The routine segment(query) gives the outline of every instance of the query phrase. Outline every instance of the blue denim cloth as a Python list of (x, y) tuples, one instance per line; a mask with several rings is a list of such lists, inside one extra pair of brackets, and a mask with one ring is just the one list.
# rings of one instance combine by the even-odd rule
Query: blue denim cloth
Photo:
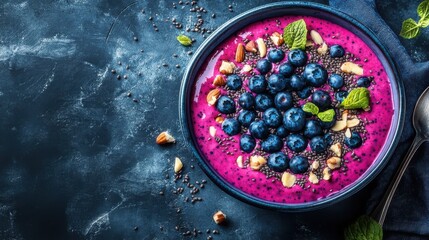
[[(429, 85), (429, 62), (419, 63), (414, 63), (410, 56), (400, 42), (397, 33), (393, 32), (377, 12), (374, 0), (355, 0), (351, 1), (337, 0), (330, 0), (329, 4), (343, 12), (350, 15), (372, 30), (390, 53), (399, 71), (400, 77), (405, 85), (406, 107), (405, 123), (400, 142), (397, 148), (387, 166), (376, 179), (372, 185), (372, 193), (367, 206), (368, 213), (372, 211), (381, 198), (398, 166), (400, 162), (403, 158), (411, 143), (415, 134), (412, 124), (412, 113), (417, 99), (420, 95)], [(385, 234), (385, 239), (416, 239), (429, 238), (429, 159), (426, 157), (429, 152), (429, 148), (428, 144), (423, 144), (413, 159), (404, 175), (390, 206), (384, 226)]]

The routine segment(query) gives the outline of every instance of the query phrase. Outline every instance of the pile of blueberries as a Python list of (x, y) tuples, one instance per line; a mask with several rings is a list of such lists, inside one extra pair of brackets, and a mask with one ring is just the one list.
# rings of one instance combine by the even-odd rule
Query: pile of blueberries
[[(267, 164), (273, 171), (282, 172), (289, 168), (294, 173), (305, 173), (310, 165), (306, 157), (297, 155), (289, 159), (287, 155), (281, 152), (285, 140), (288, 148), (297, 154), (305, 150), (309, 142), (311, 150), (316, 153), (323, 153), (332, 142), (331, 133), (324, 133), (335, 124), (335, 116), (331, 122), (324, 122), (294, 106), (292, 91), (296, 93), (299, 98), (304, 99), (311, 97), (311, 102), (315, 104), (321, 111), (333, 108), (331, 97), (327, 91), (313, 89), (323, 86), (326, 82), (336, 91), (335, 98), (341, 102), (347, 97), (348, 92), (340, 89), (344, 86), (344, 80), (342, 76), (332, 73), (329, 77), (326, 69), (318, 63), (307, 63), (308, 58), (306, 53), (300, 49), (290, 50), (287, 56), (288, 61), (278, 66), (278, 73), (272, 74), (267, 79), (266, 74), (272, 71), (273, 64), (278, 64), (286, 57), (284, 52), (280, 49), (271, 49), (265, 58), (258, 61), (256, 65), (259, 74), (253, 76), (249, 79), (248, 86), (251, 92), (245, 92), (240, 95), (238, 102), (242, 110), (238, 113), (237, 118), (226, 118), (222, 124), (223, 131), (230, 136), (238, 134), (242, 131), (242, 127), (248, 129), (251, 134), (242, 134), (240, 140), (240, 147), (242, 151), (249, 153), (256, 148), (256, 138), (261, 140), (261, 150), (269, 154)], [(234, 99), (224, 95), (218, 99), (216, 107), (219, 112), (225, 114), (233, 114), (237, 111)], [(239, 76), (234, 74), (227, 77), (227, 88), (233, 91), (239, 91), (243, 85), (243, 79)], [(352, 137), (345, 139), (345, 144), (351, 148), (358, 148), (362, 143), (362, 139), (358, 133), (353, 132)], [(330, 56), (334, 58), (342, 57), (345, 53), (343, 49), (339, 44), (330, 47)], [(361, 76), (356, 85), (366, 87), (370, 86), (370, 79)], [(296, 67), (305, 67), (301, 75), (295, 73)], [(258, 113), (262, 113), (262, 119), (257, 120)]]

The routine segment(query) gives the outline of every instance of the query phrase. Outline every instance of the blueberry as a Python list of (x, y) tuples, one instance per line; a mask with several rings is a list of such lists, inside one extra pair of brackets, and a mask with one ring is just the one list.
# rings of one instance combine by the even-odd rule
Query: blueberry
[(283, 126), (279, 126), (276, 130), (276, 135), (282, 138), (285, 138), (289, 133), (288, 129), (287, 131), (286, 128)]
[(294, 73), (295, 67), (291, 64), (287, 62), (288, 63), (284, 63), (280, 65), (278, 69), (278, 73), (283, 75), (285, 77), (289, 77)]
[(247, 134), (243, 134), (240, 138), (240, 149), (245, 152), (248, 153), (252, 152), (256, 145), (256, 140), (251, 136)]
[(304, 111), (300, 108), (293, 107), (285, 112), (283, 117), (283, 121), (284, 125), (287, 130), (296, 132), (301, 130), (304, 128), (305, 124), (305, 115)]
[(255, 121), (250, 125), (249, 130), (252, 136), (258, 139), (264, 139), (268, 136), (269, 132), (268, 126), (262, 121)]
[(310, 146), (311, 150), (315, 152), (316, 153), (320, 153), (324, 152), (327, 148), (328, 145), (327, 144), (324, 138), (325, 137), (319, 136), (315, 136), (317, 137), (313, 137), (310, 141)]
[(265, 94), (258, 94), (255, 99), (255, 109), (259, 111), (264, 111), (273, 106), (275, 106), (274, 105), (273, 101), (271, 97)]
[(338, 45), (334, 45), (330, 47), (330, 56), (333, 58), (339, 58), (343, 56), (344, 56), (345, 52), (344, 48), (342, 46)]
[(270, 127), (274, 128), (280, 126), (282, 123), (282, 116), (280, 112), (275, 108), (268, 108), (263, 114), (263, 119), (266, 124)]
[(326, 109), (330, 107), (332, 103), (330, 95), (326, 91), (320, 90), (316, 90), (312, 95), (312, 102), (316, 105), (321, 109)]
[(236, 134), (240, 133), (241, 129), (240, 124), (236, 119), (232, 118), (228, 118), (224, 120), (222, 124), (222, 128), (225, 133), (230, 136), (236, 135)]
[(272, 67), (272, 63), (266, 59), (262, 59), (258, 61), (256, 65), (256, 69), (260, 72), (259, 73), (263, 75), (271, 71)]
[(303, 51), (299, 49), (293, 49), (295, 50), (291, 50), (288, 54), (288, 60), (292, 65), (296, 67), (300, 67), (305, 65), (307, 61), (307, 54)]
[(277, 152), (281, 150), (283, 146), (283, 142), (279, 136), (271, 134), (261, 143), (261, 149), (266, 152), (269, 153)]
[(281, 61), (285, 58), (285, 53), (280, 49), (271, 49), (268, 53), (268, 60), (273, 63), (277, 63)]
[(307, 158), (303, 156), (293, 156), (289, 163), (289, 167), (292, 173), (296, 174), (300, 174), (304, 173), (308, 170), (309, 166), (309, 163)]
[(325, 68), (323, 68), (320, 64), (316, 63), (311, 63), (307, 65), (306, 66), (303, 73), (304, 80), (305, 79), (309, 85), (316, 87), (321, 87), (326, 81), (328, 77), (328, 74)]
[(249, 127), (252, 122), (254, 121), (257, 116), (256, 112), (249, 110), (242, 110), (239, 114), (237, 119), (241, 125), (245, 127)]
[(238, 75), (234, 74), (227, 76), (227, 80), (226, 84), (229, 89), (233, 90), (237, 90), (241, 89), (242, 85), (242, 79)]
[(367, 77), (360, 77), (357, 81), (357, 86), (360, 87), (364, 87), (368, 88), (370, 86), (371, 82), (371, 80)]
[(332, 135), (331, 133), (328, 133), (324, 135), (324, 139), (325, 141), (328, 146), (333, 144), (333, 140)]
[(235, 113), (236, 109), (234, 100), (227, 96), (221, 96), (218, 100), (216, 104), (216, 107), (219, 112), (226, 114), (230, 114)]
[(334, 74), (331, 74), (328, 80), (328, 84), (333, 88), (335, 89), (339, 89), (344, 85), (344, 81), (343, 77), (337, 74), (333, 73)]
[(348, 92), (346, 91), (339, 91), (335, 93), (335, 97), (338, 102), (342, 102), (348, 95)]
[(323, 131), (319, 121), (315, 120), (308, 120), (306, 123), (304, 130), (304, 136), (306, 136), (308, 138), (312, 138), (319, 135), (323, 134)]
[(344, 141), (345, 145), (352, 149), (354, 149), (360, 147), (362, 144), (362, 139), (358, 132), (352, 132), (351, 137), (349, 138), (346, 137)]
[(293, 105), (293, 98), (291, 93), (289, 92), (281, 92), (277, 93), (274, 99), (274, 103), (277, 108), (282, 111), (284, 111), (291, 108)]
[(289, 166), (289, 158), (282, 152), (277, 152), (269, 155), (267, 162), (267, 166), (271, 169), (276, 172), (282, 172), (286, 171)]
[(295, 152), (301, 152), (305, 150), (307, 146), (308, 143), (304, 136), (300, 134), (290, 134), (287, 138), (286, 143), (287, 147), (291, 150)]
[(269, 89), (273, 91), (273, 92), (277, 92), (281, 91), (286, 88), (286, 87), (288, 83), (287, 79), (282, 75), (280, 74), (272, 74), (268, 79), (268, 85)]
[(246, 93), (241, 94), (238, 100), (239, 105), (244, 109), (251, 109), (253, 108), (255, 104), (255, 100), (254, 96), (250, 93), (248, 92), (244, 92)]
[(313, 88), (311, 87), (306, 87), (301, 90), (297, 91), (296, 92), (299, 98), (304, 99), (308, 98), (312, 93)]
[(292, 90), (297, 90), (295, 91), (302, 90), (306, 85), (306, 81), (299, 75), (294, 74), (294, 75), (291, 76), (290, 81), (290, 86)]
[(249, 80), (249, 88), (252, 92), (257, 93), (262, 93), (266, 91), (267, 86), (267, 82), (264, 76), (260, 75), (254, 75), (256, 76), (252, 76)]

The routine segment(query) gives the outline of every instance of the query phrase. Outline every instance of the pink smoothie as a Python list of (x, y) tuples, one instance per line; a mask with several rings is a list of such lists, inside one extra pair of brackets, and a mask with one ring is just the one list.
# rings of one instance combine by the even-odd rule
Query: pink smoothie
[[(207, 161), (218, 174), (227, 182), (244, 193), (257, 198), (272, 202), (292, 204), (315, 201), (326, 197), (337, 192), (356, 181), (367, 171), (385, 143), (390, 127), (394, 110), (392, 104), (391, 88), (388, 77), (380, 61), (371, 49), (360, 39), (348, 30), (330, 22), (313, 17), (301, 16), (288, 16), (269, 19), (249, 25), (229, 38), (214, 51), (203, 66), (197, 79), (192, 98), (192, 120), (198, 145)], [(270, 35), (276, 31), (282, 34), (284, 26), (299, 19), (305, 19), (308, 31), (317, 30), (329, 46), (336, 44), (343, 46), (345, 50), (360, 59), (355, 62), (361, 64), (364, 70), (364, 75), (374, 77), (374, 84), (369, 88), (371, 99), (371, 112), (359, 112), (359, 119), (366, 119), (372, 123), (365, 126), (367, 131), (363, 145), (353, 151), (361, 159), (358, 161), (353, 159), (350, 151), (343, 156), (347, 169), (333, 171), (330, 181), (321, 181), (317, 184), (305, 183), (305, 187), (295, 185), (290, 188), (284, 187), (278, 179), (268, 178), (261, 172), (252, 170), (248, 167), (244, 169), (237, 167), (236, 158), (241, 155), (245, 159), (252, 155), (241, 151), (239, 144), (240, 135), (229, 137), (223, 131), (220, 124), (214, 120), (219, 113), (215, 107), (207, 104), (206, 97), (209, 91), (215, 88), (212, 84), (214, 77), (219, 74), (219, 68), (222, 60), (234, 61), (237, 43), (242, 43), (245, 38), (253, 40), (266, 34)], [(210, 136), (209, 129), (211, 125), (217, 129), (216, 136), (222, 139), (234, 139), (231, 141), (226, 141), (221, 145)], [(247, 89), (248, 78), (243, 81), (243, 87)], [(274, 64), (273, 69), (277, 69), (278, 64)], [(280, 63), (287, 61), (287, 57)], [(239, 68), (242, 64), (236, 64)], [(222, 89), (223, 94), (226, 89)]]

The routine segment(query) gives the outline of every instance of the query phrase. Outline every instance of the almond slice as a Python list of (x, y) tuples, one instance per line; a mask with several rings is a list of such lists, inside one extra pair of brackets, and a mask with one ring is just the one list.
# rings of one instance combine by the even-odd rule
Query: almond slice
[(340, 131), (344, 130), (347, 126), (347, 121), (348, 111), (346, 110), (344, 111), (343, 111), (342, 115), (342, 119), (340, 121), (336, 121), (336, 122), (332, 128), (331, 129), (331, 130), (336, 131)]
[(322, 45), (324, 42), (323, 38), (321, 36), (317, 31), (313, 30), (311, 30), (310, 33), (310, 35), (312, 39), (314, 42), (315, 43), (318, 45)]
[(167, 132), (165, 131), (166, 132), (162, 132), (157, 136), (156, 141), (156, 143), (160, 145), (171, 143), (174, 143), (175, 142), (175, 138)]
[(263, 39), (262, 38), (258, 38), (256, 41), (259, 52), (259, 56), (262, 58), (266, 56), (267, 50), (266, 45)]
[(336, 143), (334, 144), (330, 147), (330, 149), (333, 153), (334, 151), (334, 153), (337, 157), (341, 157), (342, 155), (342, 147), (340, 143)]
[(288, 172), (284, 172), (282, 175), (281, 180), (283, 186), (289, 188), (290, 188), (295, 184), (296, 180), (296, 176)]
[(261, 167), (267, 163), (266, 159), (262, 156), (255, 155), (250, 157), (250, 161), (249, 164), (252, 170), (260, 170)]
[(283, 44), (284, 42), (283, 37), (280, 33), (276, 32), (274, 32), (270, 37), (271, 41), (273, 42), (275, 46), (279, 46)]
[(218, 98), (219, 98), (221, 93), (219, 89), (216, 89), (218, 88), (212, 90), (207, 94), (207, 98), (206, 99), (208, 104), (211, 106), (215, 105), (215, 102), (216, 104)]
[(327, 167), (326, 166), (323, 170), (323, 179), (327, 181), (331, 179), (331, 172), (329, 168)]
[(222, 124), (224, 120), (225, 119), (221, 116), (219, 116), (215, 118), (215, 121), (220, 124)]
[(214, 126), (210, 126), (209, 129), (209, 133), (211, 137), (215, 137), (217, 129), (216, 131), (216, 128)]
[(239, 43), (237, 46), (235, 58), (235, 61), (239, 63), (243, 62), (245, 58), (245, 49), (242, 43)]
[(340, 167), (341, 165), (341, 159), (338, 157), (332, 157), (327, 160), (327, 164), (330, 169), (336, 169)]
[(233, 73), (235, 68), (235, 64), (231, 62), (227, 61), (222, 61), (221, 65), (219, 69), (219, 71), (223, 74), (224, 74), (228, 75)]
[(354, 127), (359, 125), (360, 121), (358, 118), (354, 118), (347, 121), (347, 127), (349, 128)]
[(351, 136), (351, 132), (349, 128), (347, 128), (345, 132), (345, 136), (348, 138), (352, 137)]
[(309, 181), (313, 184), (317, 184), (319, 183), (319, 179), (317, 178), (316, 174), (315, 174), (312, 172), (310, 172), (309, 175)]
[(245, 168), (243, 162), (243, 158), (241, 155), (237, 157), (236, 162), (238, 167), (241, 168)]
[(183, 164), (181, 160), (177, 157), (175, 159), (174, 169), (175, 173), (179, 173), (182, 169), (183, 168)]
[(346, 73), (352, 73), (358, 75), (363, 75), (363, 68), (359, 66), (359, 65), (352, 62), (346, 62), (342, 64), (340, 68), (341, 70), (342, 71)]
[(327, 44), (323, 42), (323, 43), (317, 50), (318, 54), (323, 55), (327, 53), (328, 49), (328, 48)]
[(217, 75), (214, 80), (213, 83), (214, 86), (222, 86), (226, 85), (226, 79), (221, 75)]
[(245, 46), (245, 50), (249, 52), (257, 53), (257, 50), (256, 43), (252, 40), (253, 41), (249, 41)]

